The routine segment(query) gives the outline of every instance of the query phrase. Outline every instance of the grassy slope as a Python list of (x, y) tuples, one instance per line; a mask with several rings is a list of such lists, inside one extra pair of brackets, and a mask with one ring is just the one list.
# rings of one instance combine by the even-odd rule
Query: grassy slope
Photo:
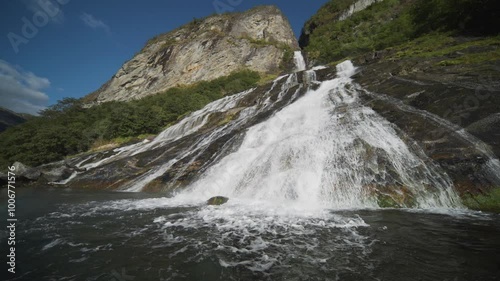
[(479, 64), (491, 62), (500, 60), (500, 36), (480, 37), (456, 37), (449, 33), (435, 33), (425, 35), (413, 40), (390, 49), (394, 52), (385, 59), (421, 58), (425, 59), (432, 58), (442, 59), (436, 64), (440, 66), (459, 65)]

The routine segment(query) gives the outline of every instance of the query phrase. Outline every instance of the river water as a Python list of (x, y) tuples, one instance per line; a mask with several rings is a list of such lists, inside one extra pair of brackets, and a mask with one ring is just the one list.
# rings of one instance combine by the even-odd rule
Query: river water
[[(343, 210), (304, 208), (292, 205), (288, 206), (255, 200), (231, 200), (223, 206), (207, 206), (201, 201), (163, 197), (158, 194), (81, 191), (54, 188), (50, 189), (22, 189), (18, 195), (17, 260), (16, 277), (7, 280), (419, 280), (498, 280), (500, 273), (500, 216), (496, 215), (446, 209), (420, 210), (373, 209)], [(2, 231), (0, 242), (4, 250), (7, 231)]]

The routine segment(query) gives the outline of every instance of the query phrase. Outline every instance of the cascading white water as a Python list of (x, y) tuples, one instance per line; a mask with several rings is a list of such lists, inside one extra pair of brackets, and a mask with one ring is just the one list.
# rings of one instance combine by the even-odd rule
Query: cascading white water
[[(264, 94), (264, 97), (268, 96), (282, 79), (288, 77), (282, 86), (277, 100), (273, 102), (269, 96), (262, 106), (258, 110), (256, 105), (246, 108), (240, 112), (238, 119), (218, 128), (209, 134), (202, 137), (191, 146), (183, 151), (176, 159), (173, 159), (164, 164), (154, 168), (125, 185), (122, 190), (133, 192), (141, 191), (146, 185), (166, 172), (181, 159), (190, 157), (192, 163), (199, 155), (203, 153), (208, 146), (219, 137), (229, 133), (232, 130), (237, 128), (249, 118), (266, 109), (275, 102), (280, 101), (288, 90), (298, 84), (296, 74), (291, 74), (276, 78), (270, 90)], [(206, 124), (211, 114), (218, 112), (223, 112), (235, 107), (237, 102), (242, 98), (251, 93), (254, 89), (247, 91), (215, 101), (200, 110), (195, 112), (180, 122), (161, 133), (153, 142), (143, 145), (139, 148), (135, 147), (131, 150), (127, 150), (130, 155), (136, 155), (142, 152), (169, 144), (171, 140), (176, 140), (182, 137), (196, 132)]]
[(301, 51), (295, 51), (294, 54), (294, 60), (296, 68), (295, 70), (298, 71), (302, 71), (306, 70), (306, 63)]
[[(206, 124), (210, 115), (216, 112), (222, 112), (227, 110), (233, 108), (238, 100), (250, 93), (255, 89), (251, 89), (246, 91), (220, 99), (210, 103), (201, 109), (192, 113), (178, 123), (166, 129), (157, 136), (153, 141), (149, 142), (139, 143), (114, 149), (110, 156), (95, 162), (91, 161), (92, 156), (74, 165), (81, 169), (87, 170), (102, 166), (111, 162), (133, 155), (153, 149), (164, 146), (183, 137), (196, 132)], [(162, 169), (155, 169), (147, 174), (149, 175), (154, 174), (158, 176), (174, 163), (169, 165), (165, 164)], [(134, 185), (134, 187), (124, 188), (129, 191), (140, 191), (144, 185)], [(149, 181), (144, 181), (145, 175), (139, 179), (137, 179), (133, 182), (145, 182), (146, 185)], [(286, 76), (282, 76), (276, 80), (280, 79)], [(152, 180), (151, 176), (146, 176)]]
[[(217, 100), (165, 130), (152, 141), (115, 149), (103, 159), (94, 154), (75, 164), (78, 168), (90, 170), (104, 168), (108, 163), (149, 152), (147, 170), (119, 187), (122, 191), (140, 191), (151, 182), (168, 173), (173, 183), (192, 165), (220, 139), (233, 134), (237, 135), (236, 144), (230, 144), (231, 149), (212, 155), (210, 161), (200, 160), (205, 166), (199, 179), (175, 197), (182, 200), (189, 198), (201, 202), (213, 196), (223, 195), (235, 199), (286, 204), (297, 204), (302, 211), (302, 207), (340, 208), (360, 208), (386, 206), (394, 206), (428, 208), (441, 207), (461, 207), (460, 202), (446, 173), (437, 165), (412, 141), (402, 141), (407, 137), (394, 126), (370, 108), (362, 104), (360, 95), (381, 98), (385, 96), (368, 92), (352, 81), (351, 76), (357, 71), (350, 61), (337, 65), (337, 79), (323, 82), (316, 81), (316, 71), (324, 67), (316, 67), (300, 74), (294, 73), (277, 78), (267, 92), (260, 94), (255, 101), (254, 89)], [(211, 118), (235, 109), (239, 110), (236, 118), (220, 126), (209, 125), (210, 130), (202, 130)], [(179, 140), (188, 135), (189, 145), (175, 151), (170, 158), (164, 156), (162, 147), (167, 151)], [(497, 170), (499, 160), (491, 158), (484, 172)], [(255, 120), (264, 120), (241, 133), (241, 129), (254, 124)], [(483, 151), (480, 140), (476, 150)], [(159, 151), (156, 157), (152, 150)], [(309, 90), (302, 96), (305, 89)]]
[(250, 128), (240, 148), (210, 168), (201, 179), (190, 186), (181, 196), (193, 198), (207, 198), (218, 195), (234, 198), (254, 199), (283, 204), (297, 204), (302, 207), (353, 208), (378, 207), (377, 197), (382, 195), (391, 197), (396, 201), (406, 197), (411, 197), (412, 205), (424, 208), (461, 206), (448, 177), (418, 149), (408, 147), (390, 123), (369, 108), (362, 105), (358, 97), (358, 92), (354, 86), (350, 77), (356, 71), (350, 61), (338, 65), (338, 78), (321, 83), (319, 89), (309, 92), (302, 98), (282, 110), (266, 121)]

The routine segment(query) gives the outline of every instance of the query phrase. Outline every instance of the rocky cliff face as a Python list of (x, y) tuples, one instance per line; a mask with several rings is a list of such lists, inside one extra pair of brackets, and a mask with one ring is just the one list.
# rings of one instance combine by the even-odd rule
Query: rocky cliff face
[(98, 90), (87, 97), (87, 102), (125, 101), (140, 98), (160, 92), (177, 85), (186, 85), (202, 81), (206, 81), (227, 75), (237, 70), (246, 69), (264, 73), (280, 73), (284, 60), (292, 60), (292, 51), (298, 48), (298, 44), (288, 21), (278, 8), (271, 6), (261, 6), (243, 13), (218, 15), (194, 21), (169, 33), (158, 36), (149, 41), (145, 47), (132, 59), (123, 65), (117, 73), (105, 84)]
[(455, 188), (462, 197), (479, 194), (486, 194), (500, 185), (498, 162), (500, 155), (500, 146), (498, 140), (500, 136), (500, 129), (498, 116), (500, 111), (499, 84), (500, 71), (493, 71), (499, 61), (482, 65), (436, 66), (440, 58), (388, 60), (389, 54), (378, 54), (378, 58), (368, 60), (361, 58), (356, 61), (362, 66), (355, 80), (367, 90), (365, 103), (400, 129), (411, 140), (416, 142), (430, 158), (440, 165), (453, 180)]

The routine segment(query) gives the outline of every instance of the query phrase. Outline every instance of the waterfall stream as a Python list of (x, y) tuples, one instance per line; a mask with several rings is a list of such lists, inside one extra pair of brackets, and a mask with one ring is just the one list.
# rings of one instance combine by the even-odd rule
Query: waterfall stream
[[(365, 104), (367, 98), (390, 99), (382, 94), (368, 92), (350, 78), (358, 71), (349, 60), (338, 65), (335, 78), (329, 72), (327, 78), (319, 67), (278, 77), (272, 83), (214, 101), (166, 129), (154, 139), (100, 153), (77, 157), (71, 161), (79, 170), (59, 184), (68, 186), (82, 179), (126, 192), (112, 192), (62, 188), (43, 190), (20, 189), (23, 206), (17, 229), (24, 245), (16, 256), (24, 257), (22, 280), (133, 280), (463, 280), (496, 280), (498, 273), (500, 239), (500, 220), (496, 215), (465, 210), (446, 171), (426, 155), (419, 145), (397, 127)], [(482, 142), (459, 129), (457, 133), (489, 159), (485, 169), (498, 179), (498, 161)], [(436, 116), (410, 108), (391, 100), (406, 112), (418, 113), (450, 130), (457, 131), (453, 125)], [(228, 202), (218, 206), (209, 205), (206, 200), (214, 196), (229, 196)], [(172, 193), (149, 193), (149, 187), (157, 185)], [(0, 242), (7, 244), (8, 234), (0, 232)], [(304, 69), (303, 58), (298, 60), (297, 69)]]
[(302, 71), (306, 70), (306, 63), (301, 51), (295, 51), (294, 54), (294, 60), (296, 68), (295, 70), (298, 71)]
[[(316, 80), (319, 67), (278, 77), (265, 91), (253, 89), (212, 102), (202, 109), (191, 114), (176, 124), (168, 128), (151, 141), (118, 148), (100, 158), (93, 155), (74, 164), (82, 170), (107, 169), (107, 165), (130, 159), (142, 159), (144, 153), (148, 155), (147, 166), (141, 173), (119, 185), (120, 190), (132, 192), (141, 191), (153, 182), (168, 174), (169, 180), (168, 184), (177, 182), (192, 165), (204, 165), (182, 189), (176, 191), (177, 197), (203, 201), (213, 196), (225, 196), (235, 199), (263, 201), (309, 208), (330, 208), (335, 209), (393, 207), (416, 208), (458, 208), (462, 207), (451, 180), (444, 170), (430, 159), (419, 146), (395, 126), (362, 102), (363, 97), (387, 99), (384, 95), (367, 92), (350, 77), (357, 72), (350, 60), (337, 65), (337, 77), (321, 82)], [(213, 116), (237, 112), (230, 120), (215, 127), (209, 125)], [(306, 68), (303, 55), (298, 51), (295, 55), (297, 71)], [(480, 153), (484, 144), (466, 135), (471, 142), (475, 142)], [(497, 159), (489, 157), (490, 170), (495, 170)], [(65, 184), (80, 177), (74, 174)], [(499, 177), (497, 173), (492, 172), (491, 178)], [(434, 120), (440, 121), (440, 117), (432, 116)], [(181, 149), (174, 148), (181, 144)]]
[(378, 207), (380, 198), (387, 196), (401, 206), (427, 208), (460, 206), (458, 196), (454, 193), (451, 181), (441, 169), (427, 158), (423, 152), (417, 148), (407, 146), (390, 123), (369, 108), (362, 105), (358, 97), (359, 93), (350, 77), (356, 70), (349, 61), (337, 66), (338, 77), (332, 80), (323, 82), (317, 90), (310, 91), (302, 98), (282, 110), (266, 121), (254, 126), (247, 131), (240, 148), (209, 169), (201, 179), (193, 184), (185, 193), (189, 197), (208, 198), (212, 196), (221, 195), (233, 198), (247, 198), (314, 207), (321, 206), (331, 208), (355, 208)]

